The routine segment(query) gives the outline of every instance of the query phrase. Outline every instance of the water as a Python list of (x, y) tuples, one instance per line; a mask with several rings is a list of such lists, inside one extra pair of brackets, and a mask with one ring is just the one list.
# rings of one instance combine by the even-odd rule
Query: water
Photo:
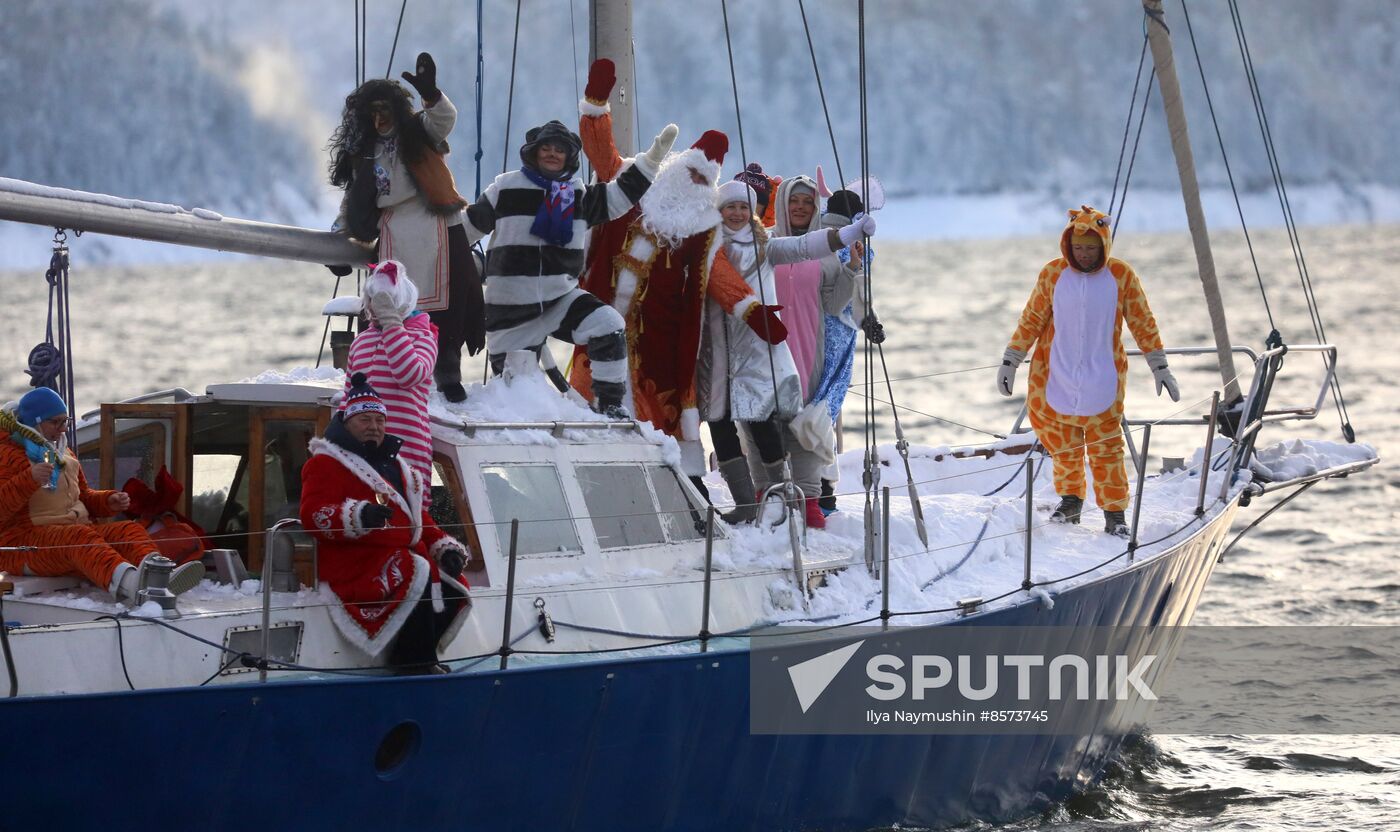
[[(321, 267), (263, 261), (133, 268), (87, 266), (82, 238), (74, 246), (73, 291), (79, 407), (177, 385), (199, 392), (206, 384), (314, 362), (323, 324), (319, 311), (335, 280)], [(1400, 737), (1318, 736), (1152, 737), (1130, 748), (1100, 786), (1037, 817), (1001, 828), (1011, 830), (1349, 829), (1400, 829)], [(910, 440), (930, 445), (978, 442), (978, 429), (1006, 431), (1020, 405), (993, 392), (994, 369), (1040, 266), (1055, 253), (1052, 239), (1036, 239), (881, 244), (874, 277), (876, 303), (889, 335), (885, 355), (891, 378), (945, 374), (892, 384)], [(1244, 539), (1217, 571), (1195, 620), (1205, 625), (1400, 624), (1400, 578), (1395, 567), (1400, 477), (1384, 465), (1357, 477), (1318, 485)], [(1341, 376), (1357, 438), (1382, 450), (1400, 448), (1394, 384), (1400, 360), (1392, 342), (1400, 300), (1400, 227), (1304, 228), (1303, 241), (1330, 340), (1342, 349)], [(1189, 240), (1183, 235), (1125, 237), (1114, 252), (1137, 267), (1169, 347), (1211, 343)], [(24, 392), (22, 366), (29, 349), (43, 337), (45, 293), (42, 271), (0, 272), (6, 303), (0, 313), (0, 352), (14, 369), (0, 383), (6, 400)], [(1215, 253), (1234, 343), (1260, 347), (1270, 328), (1242, 235), (1216, 233)], [(1287, 239), (1283, 232), (1262, 232), (1253, 240), (1276, 323), (1290, 344), (1314, 340)], [(1206, 358), (1172, 360), (1184, 397), (1179, 405), (1153, 397), (1145, 364), (1131, 360), (1130, 415), (1160, 417), (1207, 399), (1221, 380)], [(1285, 367), (1299, 378), (1276, 391), (1274, 403), (1309, 401), (1318, 388), (1319, 360), (1297, 353)], [(1153, 457), (1178, 455), (1203, 443), (1202, 430), (1190, 427), (1153, 436)], [(1318, 421), (1275, 430), (1263, 443), (1294, 435), (1338, 438), (1337, 416), (1329, 401)], [(858, 443), (862, 399), (853, 394), (846, 408), (847, 443)], [(893, 439), (888, 407), (881, 405), (876, 420), (883, 442)], [(1269, 497), (1240, 512), (1245, 524), (1274, 503)], [(1236, 369), (1248, 380), (1249, 361), (1241, 359)], [(470, 361), (467, 374), (480, 373), (480, 360)], [(876, 397), (888, 398), (882, 379)]]

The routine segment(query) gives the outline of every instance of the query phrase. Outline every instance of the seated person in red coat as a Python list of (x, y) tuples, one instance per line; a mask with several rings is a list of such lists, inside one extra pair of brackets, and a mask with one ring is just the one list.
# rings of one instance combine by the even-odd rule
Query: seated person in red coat
[(355, 373), (343, 403), (322, 438), (310, 441), (311, 458), (304, 467), (300, 517), (306, 529), (318, 538), (318, 572), (343, 605), (331, 607), (332, 619), (345, 637), (373, 658), (387, 656), (384, 663), (409, 673), (439, 673), (447, 670), (438, 663), (438, 651), (450, 642), (464, 621), (470, 605), (466, 584), (459, 579), (469, 555), (461, 542), (441, 530), (422, 507), (427, 484), (413, 466), (397, 456), (403, 440), (385, 432), (386, 407), (362, 373)]
[[(94, 522), (128, 510), (131, 502), (126, 492), (90, 489), (78, 458), (67, 445), (66, 429), (69, 419), (66, 404), (51, 388), (41, 387), (28, 392), (0, 422), (0, 547), (34, 547), (29, 551), (0, 551), (0, 570), (17, 575), (48, 576), (82, 575), (98, 586), (109, 590), (120, 603), (135, 606), (145, 585), (144, 559), (159, 552), (143, 525), (131, 521)], [(197, 561), (180, 566), (169, 576), (168, 591), (178, 595), (195, 587), (204, 576), (204, 567)]]

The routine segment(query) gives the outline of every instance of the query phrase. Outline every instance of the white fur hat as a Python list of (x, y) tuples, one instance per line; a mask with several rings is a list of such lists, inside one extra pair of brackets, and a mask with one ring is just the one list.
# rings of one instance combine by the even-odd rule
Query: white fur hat
[(751, 211), (756, 211), (757, 199), (755, 191), (745, 182), (731, 180), (720, 185), (717, 192), (716, 207), (721, 209), (724, 205), (734, 202), (742, 202), (747, 201)]
[(410, 280), (402, 263), (395, 260), (388, 260), (374, 265), (370, 276), (366, 281), (363, 294), (365, 301), (364, 308), (369, 309), (368, 300), (375, 295), (386, 294), (393, 298), (397, 310), (406, 317), (416, 309), (420, 295), (415, 284)]

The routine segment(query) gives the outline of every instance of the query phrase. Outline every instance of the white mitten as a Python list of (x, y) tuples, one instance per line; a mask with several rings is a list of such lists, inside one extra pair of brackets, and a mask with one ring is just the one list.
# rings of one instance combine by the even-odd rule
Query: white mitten
[(843, 246), (848, 246), (865, 236), (870, 237), (874, 236), (876, 225), (874, 218), (869, 213), (859, 215), (850, 224), (839, 229), (840, 240)]
[(398, 309), (392, 295), (387, 292), (380, 292), (371, 295), (369, 299), (369, 309), (373, 318), (377, 323), (381, 330), (386, 330), (396, 326), (401, 326), (403, 322), (403, 314)]
[(1144, 355), (1149, 367), (1153, 374), (1157, 395), (1161, 395), (1164, 387), (1173, 402), (1180, 402), (1180, 396), (1179, 387), (1173, 375), (1169, 369), (1165, 352), (1161, 350), (1156, 350)]
[(997, 378), (997, 388), (1002, 395), (1009, 397), (1013, 395), (1013, 389), (1016, 373), (1020, 363), (1024, 361), (1026, 353), (1008, 347), (1004, 352), (1002, 364), (998, 371)]
[(648, 150), (636, 157), (635, 164), (649, 179), (654, 177), (662, 162), (670, 151), (678, 134), (678, 127), (673, 123), (666, 125), (656, 137)]

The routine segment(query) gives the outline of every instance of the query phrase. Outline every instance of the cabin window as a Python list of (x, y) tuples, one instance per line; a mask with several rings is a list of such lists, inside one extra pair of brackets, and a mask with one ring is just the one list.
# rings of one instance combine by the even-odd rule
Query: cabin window
[(564, 495), (558, 472), (549, 464), (525, 465), (505, 465), (483, 465), (481, 469), (495, 524), (496, 533), (503, 553), (509, 553), (511, 519), (520, 519), (517, 548), (517, 555), (535, 555), (579, 552), (582, 548), (572, 520), (570, 507)]
[(266, 420), (263, 427), (264, 473), (263, 489), (264, 523), (267, 528), (282, 519), (298, 517), (301, 494), (301, 471), (309, 457), (308, 444), (315, 435), (315, 421), (287, 420)]
[[(132, 477), (154, 486), (156, 474), (165, 463), (166, 449), (166, 426), (163, 422), (127, 419), (116, 419), (115, 424), (116, 436), (114, 470), (114, 487), (120, 489)], [(80, 452), (80, 461), (90, 485), (95, 486), (100, 483), (100, 456), (98, 443), (92, 442)]]
[[(192, 492), (190, 516), (198, 525), (211, 533), (233, 530), (230, 523), (225, 522), (225, 508), (228, 504), (230, 494), (238, 477), (243, 456), (234, 454), (211, 454), (194, 454), (191, 481)], [(241, 523), (236, 530), (246, 531), (247, 518), (246, 510), (240, 507), (230, 512), (230, 521), (236, 520)], [(217, 543), (221, 547), (227, 544)]]
[(461, 540), (464, 531), (457, 504), (452, 492), (447, 485), (448, 477), (455, 476), (455, 471), (444, 470), (452, 464), (436, 456), (432, 468), (432, 480), (430, 490), (428, 511), (434, 522), (444, 531)]
[[(673, 469), (665, 466), (651, 465), (648, 470), (660, 507), (660, 517), (669, 539), (674, 542), (704, 539), (704, 522), (706, 510), (682, 485)], [(716, 523), (716, 537), (720, 533)]]
[(600, 547), (604, 550), (635, 546), (665, 543), (665, 538), (644, 470), (638, 465), (575, 465), (577, 476)]

